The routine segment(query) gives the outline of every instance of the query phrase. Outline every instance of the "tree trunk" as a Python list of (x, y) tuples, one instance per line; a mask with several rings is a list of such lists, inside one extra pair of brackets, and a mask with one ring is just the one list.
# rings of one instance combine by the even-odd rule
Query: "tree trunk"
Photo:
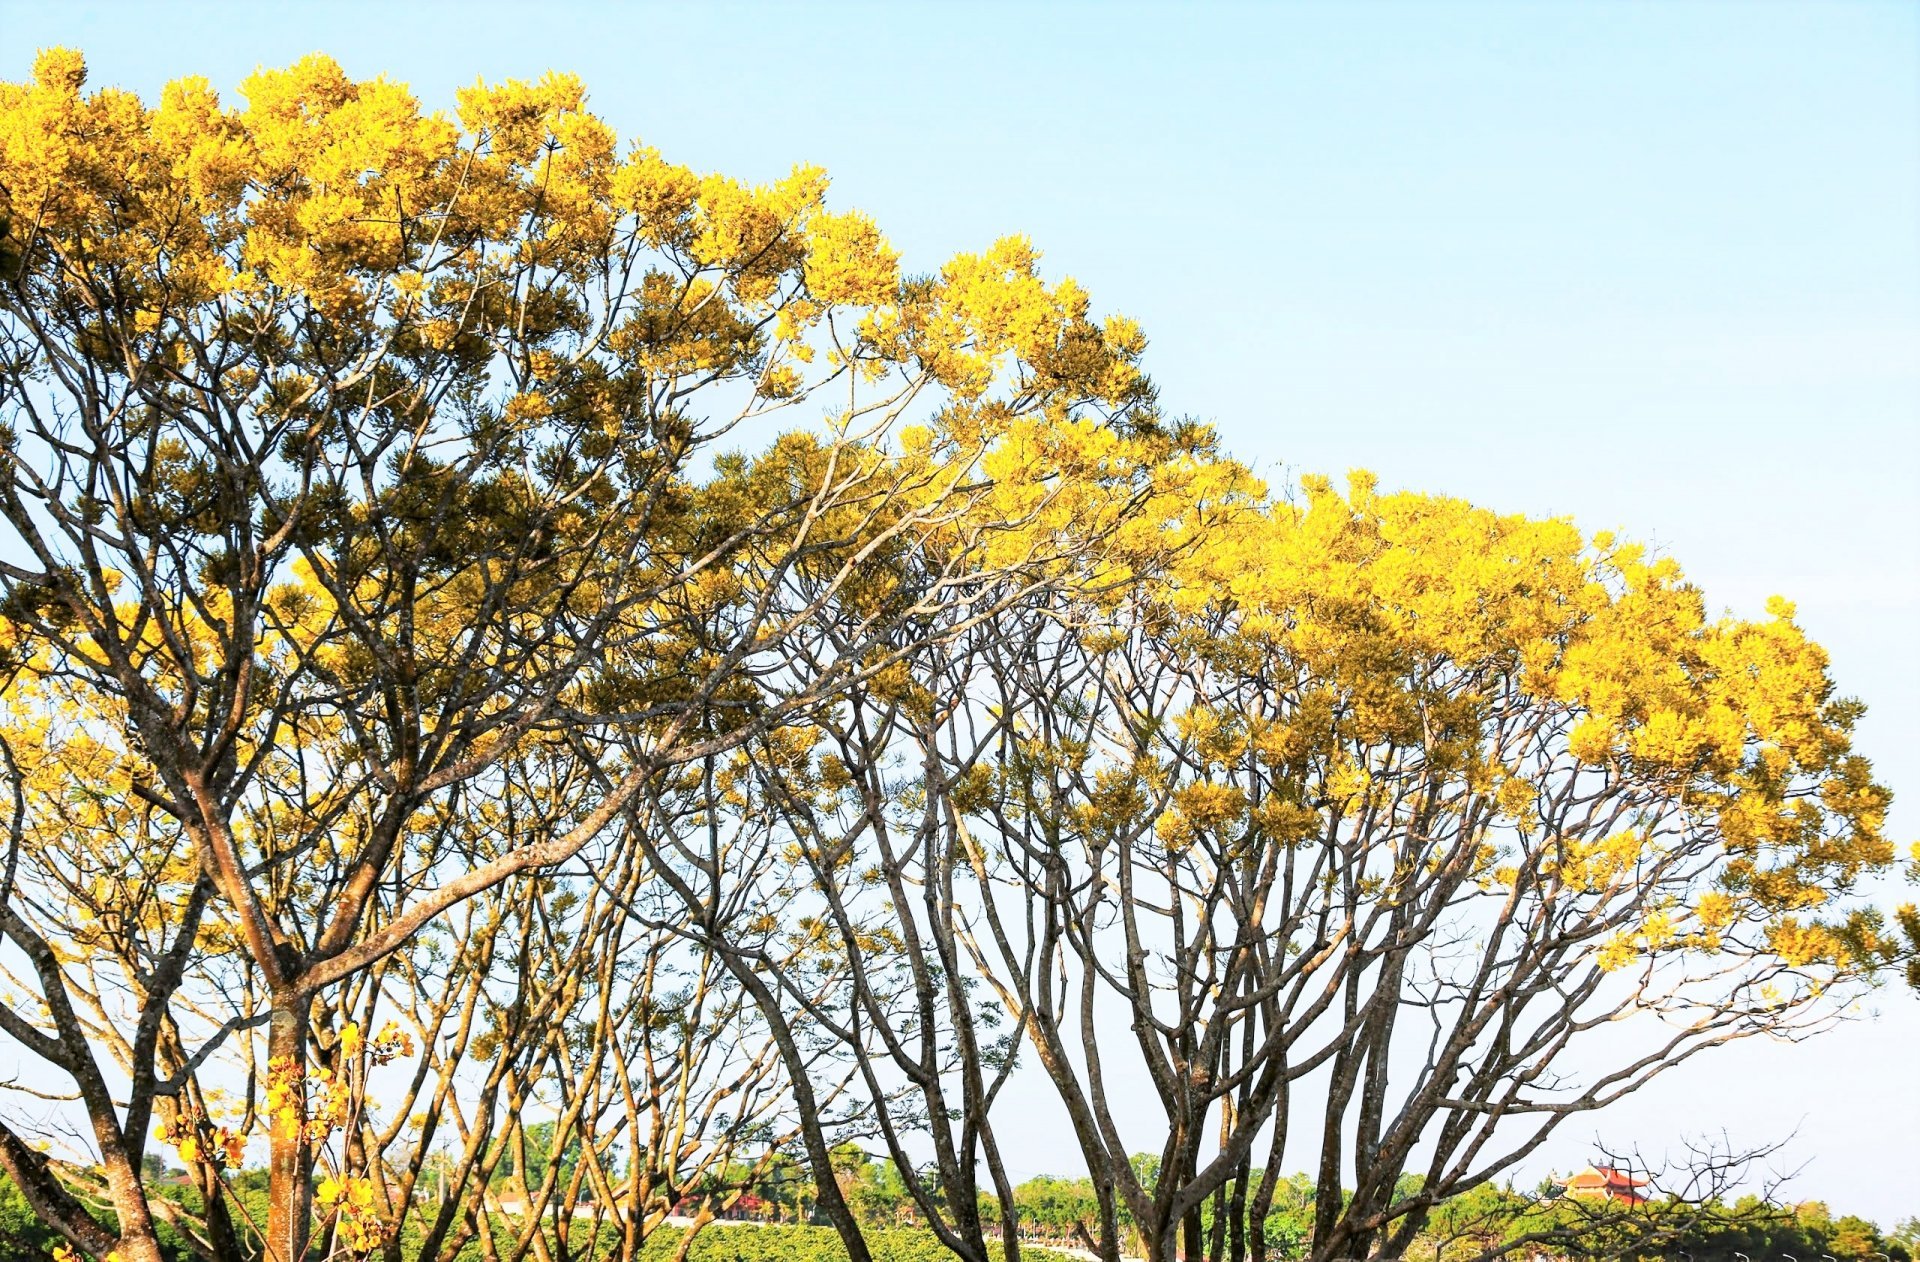
[(1266, 1221), (1271, 1209), (1277, 1183), (1279, 1166), (1284, 1153), (1289, 1117), (1289, 1100), (1284, 1091), (1278, 1104), (1269, 1154), (1251, 1199), (1247, 1215), (1248, 1251), (1252, 1262), (1268, 1262), (1268, 1248), (1266, 1238)]
[[(104, 1163), (110, 1194), (123, 1231), (119, 1236), (100, 1224), (59, 1182), (47, 1157), (31, 1148), (0, 1121), (0, 1172), (8, 1175), (40, 1219), (80, 1249), (97, 1257), (116, 1250), (123, 1262), (164, 1262), (137, 1174), (125, 1159), (111, 1157)], [(118, 1154), (118, 1148), (108, 1145), (109, 1153)]]
[(193, 1175), (205, 1209), (205, 1225), (207, 1240), (212, 1257), (222, 1262), (240, 1262), (248, 1256), (242, 1245), (226, 1199), (226, 1192), (219, 1174), (207, 1165), (197, 1163)]
[(281, 1108), (270, 1119), (269, 1203), (266, 1262), (303, 1262), (311, 1226), (310, 1160), (305, 1136), (306, 1096), (304, 1076), (308, 1019), (304, 998), (288, 1003), (276, 1002), (269, 1020), (269, 1081), (286, 1092)]
[[(766, 1021), (788, 1070), (800, 1124), (801, 1135), (815, 1185), (816, 1204), (839, 1235), (850, 1262), (872, 1262), (872, 1254), (859, 1225), (836, 1180), (829, 1146), (822, 1128), (817, 1100), (807, 1076), (808, 1063), (770, 985), (753, 970), (752, 963), (729, 951), (722, 956), (726, 966), (754, 1000)], [(796, 1218), (804, 1223), (804, 1216), (796, 1213)]]
[(1181, 1255), (1183, 1262), (1205, 1262), (1205, 1240), (1201, 1210), (1197, 1205), (1182, 1218), (1182, 1233), (1183, 1237)]
[(1227, 1207), (1228, 1223), (1228, 1262), (1247, 1262), (1247, 1211), (1249, 1187), (1251, 1176), (1251, 1157), (1249, 1152), (1242, 1160), (1232, 1185), (1232, 1193)]
[(146, 1198), (137, 1173), (130, 1165), (123, 1161), (107, 1163), (109, 1189), (118, 1212), (134, 1211), (129, 1222), (123, 1216), (123, 1232), (114, 1250), (121, 1262), (165, 1262), (147, 1206)]

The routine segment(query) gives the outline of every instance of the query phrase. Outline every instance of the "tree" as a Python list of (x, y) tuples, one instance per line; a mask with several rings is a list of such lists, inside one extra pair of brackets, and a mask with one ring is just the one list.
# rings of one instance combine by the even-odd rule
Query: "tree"
[(861, 1164), (847, 1193), (849, 1201), (863, 1228), (883, 1228), (900, 1226), (911, 1202), (898, 1169), (889, 1160), (875, 1160), (870, 1158)]
[[(1359, 477), (1349, 498), (1309, 481), (1306, 498), (1216, 533), (1165, 576), (1112, 605), (1061, 606), (996, 633), (969, 699), (996, 743), (986, 769), (966, 737), (922, 743), (949, 792), (949, 837), (1006, 896), (978, 902), (975, 966), (1003, 995), (1068, 1110), (1103, 1208), (1102, 1254), (1112, 1258), (1123, 1203), (1156, 1259), (1205, 1253), (1203, 1208), (1250, 1227), (1231, 1255), (1259, 1257), (1275, 1173), (1300, 1129), (1320, 1151), (1312, 1257), (1397, 1256), (1447, 1198), (1502, 1175), (1558, 1127), (1712, 1048), (1755, 1035), (1803, 1037), (1838, 1019), (1844, 997), (1891, 953), (1876, 918), (1847, 893), (1894, 860), (1881, 828), (1889, 796), (1848, 742), (1860, 705), (1835, 697), (1825, 657), (1776, 602), (1765, 621), (1712, 620), (1675, 565), (1612, 539), (1423, 495), (1382, 496)], [(1111, 1105), (1122, 1052), (1161, 1101), (1167, 1125), (1155, 1182), (1137, 1177)], [(1295, 1087), (1313, 1078), (1325, 1105), (1303, 1117)], [(1101, 1036), (1103, 1010), (1132, 1042)], [(1261, 1139), (1266, 1176), (1251, 1180)]]
[[(1016, 432), (980, 465), (997, 489), (955, 533), (928, 536), (913, 553), (886, 558), (887, 588), (921, 586), (915, 567), (955, 573), (981, 521), (1020, 520), (1061, 559), (1005, 580), (973, 568), (968, 599), (953, 602), (901, 644), (897, 664), (740, 746), (702, 778), (673, 786), (684, 805), (649, 797), (634, 828), (652, 863), (750, 994), (781, 1046), (822, 1202), (857, 1259), (866, 1247), (839, 1208), (829, 1155), (836, 1138), (872, 1135), (901, 1179), (918, 1218), (951, 1252), (976, 1261), (1018, 1249), (1018, 1212), (991, 1110), (1014, 1065), (1022, 1023), (973, 978), (959, 937), (981, 889), (961, 850), (943, 844), (948, 796), (894, 770), (903, 756), (915, 770), (927, 763), (913, 748), (966, 706), (980, 642), (1002, 634), (1011, 611), (1049, 608), (1066, 591), (1091, 600), (1124, 587), (1190, 542), (1215, 509), (1250, 493), (1245, 470), (1218, 455), (1209, 430), (1129, 418)], [(810, 601), (810, 616), (788, 628), (792, 653), (832, 658), (857, 641), (868, 615), (859, 591)], [(801, 1060), (821, 1054), (819, 1039), (831, 1040), (860, 1090), (837, 1110), (814, 1096)], [(1005, 475), (1014, 469), (1061, 469), (1062, 491), (1040, 512)], [(930, 1144), (930, 1158), (911, 1150), (916, 1137)], [(694, 827), (664, 827), (660, 821), (678, 816)]]
[[(1783, 602), (1762, 621), (1714, 620), (1675, 566), (1615, 540), (1437, 498), (1307, 482), (1303, 503), (1272, 499), (1198, 425), (1161, 416), (1130, 321), (1096, 321), (1073, 281), (1046, 282), (1019, 238), (909, 276), (869, 219), (827, 210), (817, 169), (754, 188), (618, 145), (571, 77), (466, 89), (453, 119), (319, 57), (248, 79), (244, 110), (183, 79), (151, 106), (122, 91), (85, 92), (79, 54), (54, 49), (0, 98), (0, 771), (7, 828), (0, 874), (0, 1032), (73, 1088), (87, 1139), (55, 1156), (21, 1122), (0, 1122), (0, 1165), (43, 1221), (86, 1254), (156, 1262), (163, 1225), (211, 1260), (344, 1250), (545, 1257), (586, 1205), (628, 1256), (689, 1195), (714, 1213), (746, 1192), (832, 1222), (853, 1262), (870, 1259), (842, 1144), (876, 1142), (915, 1217), (969, 1262), (1019, 1257), (1020, 1200), (1002, 1159), (1002, 1088), (1023, 1054), (1049, 1076), (1089, 1165), (1084, 1235), (1110, 1260), (1133, 1232), (1153, 1259), (1264, 1255), (1269, 1222), (1309, 1231), (1314, 1258), (1399, 1254), (1450, 1198), (1505, 1174), (1559, 1126), (1730, 1040), (1816, 1033), (1903, 947), (1854, 887), (1892, 865), (1883, 789), (1850, 744), (1857, 716)], [(1114, 1120), (1118, 1082), (1146, 1082), (1166, 1121), (1144, 1155)], [(157, 1198), (140, 1173), (155, 1143), (172, 1144), (199, 1197)], [(266, 1148), (264, 1216), (232, 1177), (254, 1142)], [(498, 1231), (486, 1197), (503, 1178), (535, 1213)], [(1283, 1159), (1304, 1131), (1320, 1156), (1308, 1184), (1280, 1184)]]
[[(234, 110), (197, 78), (169, 84), (156, 106), (114, 89), (84, 94), (81, 56), (57, 49), (36, 59), (33, 82), (0, 87), (0, 468), (8, 728), (41, 755), (17, 769), (0, 927), (45, 1015), (0, 1008), (6, 1035), (76, 1086), (114, 1225), (97, 1222), (23, 1135), (0, 1127), (0, 1161), (44, 1219), (86, 1253), (157, 1259), (153, 1205), (137, 1174), (156, 1121), (205, 1156), (241, 1137), (202, 1131), (207, 1058), (264, 1028), (265, 1058), (246, 1115), (268, 1131), (270, 1257), (301, 1257), (309, 1234), (315, 1137), (354, 1109), (321, 1074), (327, 994), (392, 955), (466, 899), (575, 855), (661, 773), (726, 750), (896, 661), (917, 626), (983, 576), (1061, 564), (1031, 523), (1059, 496), (1059, 462), (979, 478), (982, 456), (1098, 406), (1116, 413), (1149, 405), (1134, 325), (1090, 320), (1077, 286), (1044, 284), (1024, 241), (957, 258), (937, 277), (907, 277), (869, 219), (826, 211), (817, 169), (762, 188), (693, 173), (640, 146), (623, 154), (569, 76), (463, 90), (456, 119), (424, 112), (400, 84), (353, 81), (324, 56), (250, 77)], [(466, 795), (509, 797), (507, 766), (534, 745), (609, 758), (605, 791), (503, 849), (441, 844)], [(918, 586), (866, 594), (856, 637), (828, 659), (786, 654), (786, 627), (832, 593), (858, 588), (875, 558), (938, 537), (947, 563), (913, 570)], [(718, 439), (812, 401), (826, 420), (775, 440), (764, 459), (703, 462)], [(34, 776), (101, 786), (105, 800), (45, 812)], [(237, 1228), (210, 1209), (202, 1246), (237, 1257)], [(78, 961), (61, 943), (74, 923), (95, 925), (100, 953)]]

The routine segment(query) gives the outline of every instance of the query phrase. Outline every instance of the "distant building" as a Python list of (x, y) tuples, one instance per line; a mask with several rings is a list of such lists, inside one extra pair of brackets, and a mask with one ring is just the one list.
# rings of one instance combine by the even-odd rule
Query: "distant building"
[(1648, 1181), (1635, 1178), (1628, 1173), (1609, 1167), (1590, 1166), (1566, 1179), (1557, 1181), (1567, 1195), (1595, 1199), (1607, 1199), (1635, 1206), (1645, 1203), (1649, 1199), (1638, 1190), (1649, 1186)]

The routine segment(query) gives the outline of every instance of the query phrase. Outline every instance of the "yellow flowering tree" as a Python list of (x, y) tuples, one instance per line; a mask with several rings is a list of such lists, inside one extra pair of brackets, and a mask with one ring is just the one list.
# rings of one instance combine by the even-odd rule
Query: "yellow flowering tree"
[[(967, 855), (978, 889), (958, 938), (1055, 1084), (1088, 1162), (1109, 1257), (1129, 1216), (1149, 1257), (1260, 1256), (1275, 1179), (1303, 1132), (1318, 1155), (1312, 1257), (1401, 1257), (1437, 1203), (1508, 1171), (1568, 1119), (1597, 1110), (1699, 1054), (1749, 1036), (1805, 1036), (1834, 1021), (1896, 948), (1858, 886), (1896, 860), (1883, 828), (1889, 795), (1850, 744), (1860, 705), (1836, 695), (1824, 655), (1777, 600), (1760, 621), (1713, 617), (1674, 563), (1619, 540), (1426, 494), (1383, 495), (1362, 475), (1347, 494), (1310, 479), (1302, 496), (1208, 533), (1167, 571), (1105, 606), (1064, 601), (1017, 616), (936, 698), (962, 697), (905, 741), (925, 792), (944, 794), (939, 831)], [(1129, 1135), (1115, 1093), (1144, 1079), (1164, 1111), (1165, 1130)], [(1150, 1180), (1128, 1158), (1143, 1148), (1159, 1157)]]
[[(0, 85), (0, 583), (10, 732), (39, 756), (11, 771), (18, 801), (0, 915), (32, 1000), (0, 1008), (0, 1030), (77, 1089), (113, 1230), (99, 1224), (27, 1136), (0, 1125), (0, 1159), (41, 1213), (80, 1250), (150, 1262), (159, 1252), (139, 1165), (160, 1121), (199, 1158), (226, 1150), (213, 1109), (191, 1101), (208, 1056), (263, 1029), (269, 1257), (303, 1257), (312, 1231), (316, 1119), (336, 1112), (315, 1025), (336, 989), (393, 955), (465, 901), (578, 854), (664, 769), (711, 756), (896, 663), (939, 611), (1085, 575), (1073, 556), (1089, 533), (1122, 531), (1135, 475), (1120, 470), (1094, 495), (1073, 474), (1108, 434), (1155, 431), (1137, 327), (1093, 318), (1081, 289), (1041, 279), (1032, 247), (1013, 239), (912, 277), (869, 219), (825, 206), (825, 175), (807, 167), (764, 187), (698, 173), (615, 137), (568, 75), (464, 89), (452, 113), (426, 111), (400, 83), (354, 80), (323, 55), (249, 77), (235, 106), (198, 78), (170, 83), (153, 103), (116, 89), (88, 91), (79, 53), (48, 50), (27, 82)], [(594, 762), (605, 783), (535, 834), (453, 845), (446, 822), (469, 790), (506, 798), (516, 761), (553, 748)], [(790, 632), (828, 599), (860, 614), (826, 655), (796, 652)], [(80, 904), (121, 933), (119, 954), (79, 952), (67, 937)], [(34, 776), (99, 787), (110, 802), (44, 812)], [(716, 450), (789, 418), (792, 430), (752, 460)], [(335, 1182), (321, 1197), (334, 1217), (362, 1222), (357, 1185)], [(201, 1242), (217, 1256), (237, 1246), (217, 1221)], [(95, 1052), (116, 1045), (125, 1081), (110, 1080)]]
[[(245, 80), (238, 107), (191, 78), (152, 101), (86, 86), (80, 55), (53, 49), (0, 94), (0, 766), (7, 826), (0, 880), (0, 1034), (72, 1090), (86, 1139), (60, 1154), (10, 1114), (0, 1121), (0, 1166), (73, 1250), (157, 1262), (163, 1221), (210, 1259), (380, 1253), (397, 1262), (409, 1214), (425, 1255), (549, 1256), (545, 1217), (593, 1206), (626, 1258), (689, 1197), (703, 1214), (797, 1151), (853, 1262), (872, 1256), (835, 1174), (837, 1141), (878, 1135), (929, 1228), (972, 1262), (1019, 1251), (996, 1103), (1022, 1053), (1050, 1076), (1087, 1158), (1106, 1258), (1130, 1219), (1151, 1257), (1258, 1254), (1274, 1177), (1310, 1108), (1320, 1156), (1313, 1256), (1398, 1255), (1440, 1199), (1507, 1170), (1558, 1126), (1731, 1039), (1817, 1030), (1899, 946), (1853, 888), (1893, 864), (1884, 790), (1850, 744), (1857, 715), (1783, 602), (1761, 620), (1714, 619), (1674, 564), (1626, 543), (1444, 499), (1309, 481), (1299, 502), (1271, 500), (1201, 427), (1158, 416), (1137, 325), (1105, 318), (1017, 237), (912, 275), (866, 216), (829, 208), (818, 169), (756, 187), (620, 144), (571, 76), (468, 88), (446, 114), (317, 56)], [(1166, 1114), (1155, 1178), (1135, 1166), (1110, 1093), (1144, 1080)], [(198, 1212), (150, 1195), (139, 1174), (154, 1144), (170, 1145), (201, 1192)], [(268, 1160), (266, 1220), (251, 1222), (226, 1180), (255, 1144)], [(530, 1213), (502, 1230), (500, 1186)]]

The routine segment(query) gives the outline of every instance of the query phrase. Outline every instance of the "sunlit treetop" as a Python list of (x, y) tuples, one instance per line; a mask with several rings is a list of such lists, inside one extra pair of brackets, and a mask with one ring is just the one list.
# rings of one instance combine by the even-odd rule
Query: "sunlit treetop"
[[(1146, 339), (1130, 319), (1095, 320), (1078, 284), (1044, 279), (1032, 244), (1012, 237), (914, 276), (866, 215), (827, 208), (825, 173), (806, 165), (766, 186), (698, 172), (616, 137), (569, 74), (460, 90), (453, 113), (427, 112), (402, 84), (352, 78), (324, 55), (244, 79), (234, 106), (198, 77), (169, 83), (155, 105), (113, 87), (87, 92), (81, 55), (57, 48), (38, 55), (31, 82), (0, 85), (0, 302), (19, 374), (8, 431), (34, 508), (62, 527), (37, 537), (43, 573), (86, 572), (85, 596), (53, 579), (21, 586), (5, 634), (25, 652), (52, 639), (100, 666), (123, 633), (132, 668), (177, 700), (193, 667), (221, 661), (235, 611), (265, 623), (248, 643), (329, 681), (366, 678), (381, 637), (405, 637), (427, 660), (409, 667), (427, 701), (458, 693), (474, 662), (523, 671), (531, 658), (472, 657), (470, 611), (510, 591), (516, 620), (542, 628), (546, 663), (576, 651), (575, 621), (637, 608), (617, 626), (654, 679), (693, 674), (716, 659), (693, 652), (689, 616), (773, 582), (809, 574), (884, 613), (911, 551), (925, 564), (1069, 571), (1116, 584), (1178, 543), (1208, 507), (1258, 493), (1202, 426), (1163, 424), (1139, 362)], [(796, 427), (759, 455), (715, 455), (714, 440), (777, 413)], [(113, 516), (128, 558), (87, 557), (85, 517)], [(93, 608), (68, 636), (48, 622), (55, 588)], [(614, 582), (602, 559), (638, 550), (641, 581)], [(756, 521), (762, 537), (745, 569), (722, 559)], [(68, 451), (58, 437), (79, 423), (88, 449)], [(26, 474), (44, 453), (73, 467)], [(107, 468), (115, 485), (69, 494)], [(781, 564), (784, 549), (806, 550), (807, 566)]]
[(1670, 825), (1690, 840), (1709, 837), (1722, 854), (1705, 920), (1725, 924), (1736, 911), (1765, 920), (1784, 955), (1868, 963), (1893, 951), (1879, 916), (1842, 905), (1841, 896), (1894, 864), (1897, 850), (1884, 831), (1891, 797), (1852, 742), (1864, 705), (1837, 693), (1826, 652), (1795, 622), (1793, 604), (1775, 596), (1761, 619), (1715, 616), (1675, 560), (1606, 533), (1586, 536), (1567, 519), (1504, 514), (1441, 495), (1378, 492), (1371, 476), (1357, 472), (1344, 496), (1325, 478), (1307, 478), (1300, 498), (1205, 537), (1169, 599), (1189, 617), (1210, 610), (1232, 634), (1198, 650), (1299, 692), (1298, 730), (1263, 734), (1277, 762), (1353, 763), (1355, 783), (1376, 782), (1418, 750), (1417, 774), (1481, 785), (1514, 820), (1536, 826), (1548, 803), (1603, 801), (1616, 792), (1636, 805), (1606, 842), (1627, 869), (1660, 846)]
[[(186, 356), (179, 334), (257, 328), (262, 320), (332, 351), (341, 370), (380, 350), (425, 376), (452, 367), (476, 373), (492, 355), (507, 355), (520, 412), (606, 411), (629, 376), (749, 380), (767, 402), (794, 398), (845, 372), (877, 378), (902, 370), (971, 402), (1004, 383), (1003, 406), (970, 414), (990, 421), (1007, 411), (1092, 403), (1112, 413), (1146, 403), (1152, 394), (1136, 363), (1145, 341), (1132, 321), (1089, 319), (1087, 295), (1071, 280), (1044, 282), (1032, 244), (1015, 237), (955, 258), (933, 276), (903, 276), (896, 253), (866, 215), (826, 208), (826, 174), (806, 165), (766, 186), (693, 171), (638, 143), (625, 145), (588, 109), (582, 81), (568, 74), (462, 89), (454, 115), (425, 111), (403, 84), (353, 78), (321, 54), (243, 80), (236, 109), (197, 76), (168, 83), (155, 106), (117, 88), (86, 92), (81, 54), (56, 48), (36, 57), (32, 82), (0, 85), (0, 207), (8, 256), (29, 260), (24, 278), (45, 300), (77, 302), (138, 348)], [(256, 361), (249, 366), (277, 378), (276, 406), (307, 396)]]

